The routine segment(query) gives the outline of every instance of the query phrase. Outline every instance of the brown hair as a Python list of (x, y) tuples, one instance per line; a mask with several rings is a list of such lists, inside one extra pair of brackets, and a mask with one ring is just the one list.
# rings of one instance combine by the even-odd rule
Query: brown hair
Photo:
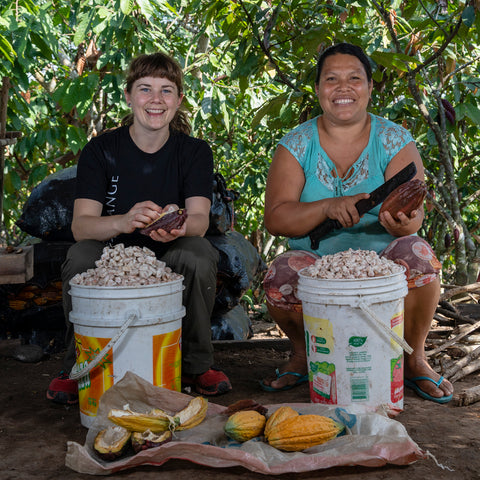
[[(151, 54), (144, 54), (139, 56), (132, 60), (126, 78), (126, 90), (130, 93), (133, 85), (136, 80), (146, 77), (166, 78), (176, 85), (180, 96), (183, 92), (183, 71), (179, 64), (171, 57), (161, 52)], [(181, 104), (170, 124), (170, 130), (184, 133), (188, 135), (191, 133), (191, 126), (189, 121), (187, 112), (183, 109)], [(133, 114), (131, 113), (122, 119), (121, 125), (131, 125), (133, 122)]]

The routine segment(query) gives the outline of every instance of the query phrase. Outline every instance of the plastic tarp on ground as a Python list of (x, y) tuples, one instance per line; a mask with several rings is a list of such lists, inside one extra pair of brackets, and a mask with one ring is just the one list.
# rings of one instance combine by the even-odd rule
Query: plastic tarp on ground
[[(210, 401), (206, 419), (193, 429), (175, 432), (174, 440), (161, 446), (110, 462), (103, 461), (97, 457), (92, 447), (96, 434), (101, 430), (113, 424), (108, 420), (108, 412), (113, 408), (121, 408), (128, 404), (132, 411), (147, 412), (154, 408), (160, 408), (172, 414), (187, 406), (192, 396), (154, 386), (129, 371), (125, 376), (102, 396), (96, 418), (88, 432), (83, 446), (75, 442), (67, 442), (66, 466), (80, 473), (95, 475), (106, 475), (143, 465), (161, 466), (170, 459), (180, 459), (215, 468), (240, 466), (254, 472), (265, 474), (278, 474), (311, 471), (339, 466), (353, 466), (379, 467), (387, 464), (406, 465), (428, 456), (409, 436), (402, 424), (382, 413), (362, 412), (360, 407), (346, 409), (326, 405), (306, 403), (288, 404), (302, 414), (312, 413), (331, 417), (347, 426), (344, 434), (322, 445), (312, 447), (302, 452), (283, 452), (269, 445), (260, 436), (242, 444), (233, 441), (226, 436), (223, 429), (227, 419), (223, 412), (226, 408)], [(269, 414), (273, 413), (281, 404), (266, 405)]]

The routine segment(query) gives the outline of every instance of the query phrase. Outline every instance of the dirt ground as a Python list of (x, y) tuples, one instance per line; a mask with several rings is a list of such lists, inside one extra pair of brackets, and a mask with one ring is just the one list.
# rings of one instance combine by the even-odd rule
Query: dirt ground
[[(269, 476), (251, 472), (241, 467), (218, 469), (206, 467), (182, 460), (170, 460), (161, 467), (145, 466), (114, 474), (121, 479), (164, 479), (189, 480), (193, 477), (200, 479), (221, 478), (225, 480), (275, 478), (293, 478), (307, 480), (321, 477), (326, 480), (351, 480), (361, 478), (365, 480), (432, 479), (480, 479), (480, 435), (480, 402), (463, 408), (453, 404), (441, 405), (426, 401), (407, 390), (404, 400), (404, 410), (396, 419), (405, 426), (410, 436), (424, 451), (428, 451), (434, 456), (407, 466), (386, 465), (380, 468), (371, 468), (351, 466), (304, 473)], [(61, 353), (36, 363), (23, 363), (11, 357), (18, 340), (0, 340), (0, 359), (1, 379), (0, 400), (1, 409), (0, 420), (0, 476), (1, 480), (33, 479), (78, 480), (92, 477), (74, 472), (64, 465), (67, 440), (84, 444), (87, 431), (81, 424), (78, 408), (51, 404), (45, 398), (45, 389), (52, 378), (58, 373), (61, 363)], [(216, 362), (231, 378), (234, 388), (231, 393), (212, 399), (216, 404), (227, 405), (243, 398), (251, 398), (262, 404), (276, 404), (286, 402), (310, 402), (307, 384), (283, 393), (266, 393), (259, 388), (258, 380), (268, 375), (288, 357), (288, 344), (279, 340), (271, 342), (250, 340), (246, 342), (216, 342), (215, 347)], [(480, 375), (470, 375), (463, 381), (455, 384), (457, 391), (480, 383)], [(436, 461), (446, 468), (441, 468)]]

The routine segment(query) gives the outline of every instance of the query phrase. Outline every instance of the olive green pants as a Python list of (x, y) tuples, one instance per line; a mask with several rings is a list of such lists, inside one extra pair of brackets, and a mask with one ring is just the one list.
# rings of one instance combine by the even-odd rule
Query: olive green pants
[[(214, 305), (216, 289), (217, 266), (219, 258), (219, 253), (206, 238), (199, 237), (183, 237), (173, 241), (167, 252), (158, 259), (163, 261), (176, 273), (183, 275), (184, 279), (183, 304), (186, 309), (186, 314), (182, 321), (182, 372), (186, 374), (200, 374), (208, 370), (213, 365), (213, 348), (211, 338), (211, 316)], [(68, 374), (75, 363), (74, 327), (69, 320), (69, 315), (72, 309), (69, 281), (78, 273), (82, 273), (91, 268), (95, 268), (95, 261), (99, 259), (106, 244), (95, 240), (86, 240), (75, 243), (68, 251), (62, 267), (63, 305), (67, 327), (65, 340), (67, 349), (64, 359), (63, 368)]]

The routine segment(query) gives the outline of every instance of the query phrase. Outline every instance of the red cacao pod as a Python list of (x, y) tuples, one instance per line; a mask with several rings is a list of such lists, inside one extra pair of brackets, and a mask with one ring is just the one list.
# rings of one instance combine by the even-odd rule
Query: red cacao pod
[(460, 235), (460, 232), (458, 228), (455, 228), (454, 231), (454, 239), (455, 243), (457, 243), (459, 239)]
[(456, 113), (454, 108), (449, 101), (445, 99), (441, 99), (441, 101), (445, 111), (445, 116), (448, 122), (452, 125), (454, 125), (456, 120)]
[(448, 249), (451, 245), (451, 235), (448, 233), (446, 233), (444, 239), (444, 244), (446, 249)]
[(169, 234), (171, 230), (181, 228), (187, 217), (187, 209), (180, 209), (172, 212), (161, 214), (159, 218), (152, 222), (142, 229), (141, 228), (140, 233), (148, 236), (151, 231), (161, 229), (165, 230)]
[(412, 211), (420, 208), (427, 193), (427, 188), (424, 182), (418, 179), (414, 179), (404, 183), (395, 189), (384, 201), (380, 209), (380, 214), (387, 211), (391, 214), (394, 219), (398, 220), (398, 212), (402, 212), (408, 216), (410, 215)]

